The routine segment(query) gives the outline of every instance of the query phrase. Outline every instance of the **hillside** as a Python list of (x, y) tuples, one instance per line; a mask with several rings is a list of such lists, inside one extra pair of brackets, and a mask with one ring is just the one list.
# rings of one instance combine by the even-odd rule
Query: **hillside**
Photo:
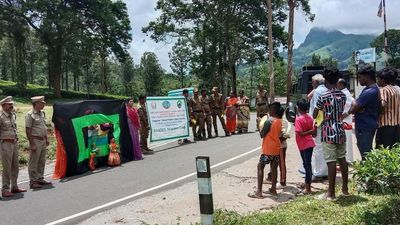
[[(375, 36), (371, 35), (365, 35), (345, 34), (337, 30), (327, 30), (319, 28), (313, 28), (306, 37), (305, 41), (297, 48), (294, 51), (294, 67), (300, 67), (307, 63), (311, 60), (311, 56), (315, 53), (320, 55), (323, 58), (330, 56), (338, 60), (340, 69), (347, 68), (348, 62), (352, 55), (352, 51), (359, 49), (368, 48)], [(282, 55), (285, 59), (287, 56), (286, 51)]]

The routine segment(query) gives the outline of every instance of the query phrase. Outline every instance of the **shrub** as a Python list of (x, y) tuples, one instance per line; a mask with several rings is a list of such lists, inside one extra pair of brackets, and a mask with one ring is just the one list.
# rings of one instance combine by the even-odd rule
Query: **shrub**
[(354, 166), (354, 178), (358, 191), (374, 194), (400, 194), (400, 146), (398, 145), (391, 149), (383, 148), (376, 149), (370, 152), (366, 157), (365, 161), (357, 162)]

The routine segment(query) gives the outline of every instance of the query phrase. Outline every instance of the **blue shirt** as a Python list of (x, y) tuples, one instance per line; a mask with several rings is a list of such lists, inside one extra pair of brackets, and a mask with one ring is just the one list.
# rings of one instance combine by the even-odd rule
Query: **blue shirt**
[(378, 112), (380, 105), (380, 94), (379, 89), (377, 85), (373, 85), (372, 87), (365, 87), (356, 101), (358, 105), (359, 105), (363, 108), (355, 114), (355, 127), (358, 129), (375, 129), (379, 127), (378, 122), (378, 116), (379, 118)]

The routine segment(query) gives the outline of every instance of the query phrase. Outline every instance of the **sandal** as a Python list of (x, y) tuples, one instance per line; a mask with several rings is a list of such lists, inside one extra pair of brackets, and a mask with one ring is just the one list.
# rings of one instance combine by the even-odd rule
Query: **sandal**
[(268, 194), (273, 196), (277, 196), (278, 195), (276, 191), (275, 192), (271, 192), (271, 188), (270, 187), (267, 191), (263, 191), (264, 194)]
[(253, 198), (259, 199), (263, 199), (266, 197), (262, 195), (261, 196), (257, 195), (257, 192), (255, 191), (252, 193), (248, 193), (248, 197)]

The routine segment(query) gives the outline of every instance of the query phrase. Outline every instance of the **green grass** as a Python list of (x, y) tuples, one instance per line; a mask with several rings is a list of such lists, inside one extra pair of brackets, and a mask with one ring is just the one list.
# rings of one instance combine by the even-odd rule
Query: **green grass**
[(352, 193), (354, 195), (347, 197), (339, 197), (334, 201), (317, 200), (315, 196), (302, 196), (289, 203), (280, 205), (268, 212), (264, 213), (255, 213), (243, 216), (233, 211), (221, 210), (216, 211), (214, 220), (216, 225), (231, 225), (235, 224), (246, 225), (277, 224), (281, 225), (304, 224), (313, 224), (317, 225), (324, 224), (364, 224), (368, 225), (387, 224), (400, 224), (400, 195), (373, 195)]

